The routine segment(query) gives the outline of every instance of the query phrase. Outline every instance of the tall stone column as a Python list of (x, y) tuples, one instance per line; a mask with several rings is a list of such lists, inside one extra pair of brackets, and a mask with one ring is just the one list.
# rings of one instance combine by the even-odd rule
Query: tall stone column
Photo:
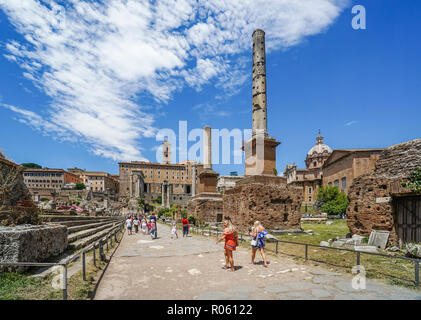
[(137, 177), (136, 189), (137, 188), (136, 192), (136, 196), (139, 197), (141, 197), (141, 180), (139, 174)]
[(253, 136), (260, 135), (267, 137), (267, 105), (266, 82), (266, 68), (265, 45), (265, 31), (258, 29), (253, 32), (253, 69), (252, 92), (252, 128)]
[(166, 184), (162, 183), (162, 193), (161, 198), (162, 206), (165, 206), (165, 185)]
[(171, 186), (169, 183), (167, 186), (167, 207), (169, 208), (171, 207), (170, 204), (171, 188)]
[(212, 158), (211, 131), (211, 127), (209, 126), (205, 126), (203, 130), (204, 148), (204, 170), (212, 170)]
[(195, 163), (193, 164), (192, 165), (192, 196), (195, 196), (196, 194), (196, 179), (197, 171), (196, 173), (197, 167), (196, 163)]
[(132, 197), (133, 193), (133, 174), (130, 174), (129, 183), (129, 194), (130, 192), (129, 196)]

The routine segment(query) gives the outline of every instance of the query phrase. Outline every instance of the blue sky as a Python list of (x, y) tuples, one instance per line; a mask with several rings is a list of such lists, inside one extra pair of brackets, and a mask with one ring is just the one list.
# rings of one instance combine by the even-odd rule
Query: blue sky
[[(331, 149), (384, 147), (420, 137), (421, 99), (421, 44), (419, 40), (421, 5), (420, 1), (364, 0), (358, 1), (328, 0), (296, 1), (291, 0), (195, 1), (191, 0), (129, 1), (70, 1), (0, 0), (0, 147), (7, 157), (17, 162), (35, 162), (44, 166), (62, 168), (76, 167), (118, 173), (118, 160), (155, 160), (157, 142), (155, 136), (160, 129), (169, 128), (178, 133), (178, 121), (188, 121), (188, 130), (208, 125), (220, 129), (245, 129), (251, 127), (251, 32), (256, 28), (265, 29), (267, 36), (268, 129), (271, 136), (282, 142), (277, 151), (277, 169), (282, 173), (287, 163), (296, 162), (302, 169), (307, 151), (313, 146), (319, 128)], [(352, 7), (357, 4), (364, 5), (367, 13), (367, 30), (354, 30), (351, 25)], [(214, 165), (220, 174), (236, 171), (243, 173), (243, 165)]]

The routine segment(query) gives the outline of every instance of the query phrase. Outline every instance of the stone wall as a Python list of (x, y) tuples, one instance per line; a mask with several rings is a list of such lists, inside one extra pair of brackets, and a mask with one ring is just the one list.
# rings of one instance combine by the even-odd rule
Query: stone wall
[(199, 223), (208, 222), (220, 222), (219, 219), (223, 217), (223, 209), (222, 198), (202, 198), (198, 197), (198, 198), (192, 200), (188, 202), (187, 209), (189, 216), (194, 216)]
[(0, 158), (0, 208), (5, 207), (18, 205), (17, 204), (19, 200), (26, 200), (30, 199), (30, 195), (28, 190), (24, 182), (22, 172), (24, 168), (8, 160), (4, 156)]
[(15, 227), (0, 227), (0, 262), (41, 262), (53, 256), (56, 256), (64, 252), (68, 244), (67, 235), (67, 227), (59, 225), (42, 225), (38, 226), (28, 225), (22, 225)]
[[(408, 142), (392, 146), (384, 150), (380, 156), (373, 173), (360, 176), (356, 179), (350, 188), (348, 195), (350, 202), (347, 211), (347, 222), (350, 229), (353, 234), (364, 235), (369, 235), (372, 230), (384, 230), (390, 232), (389, 240), (393, 243), (398, 243), (398, 238), (395, 227), (393, 203), (393, 198), (400, 195), (411, 194), (411, 191), (402, 187), (401, 183), (407, 180), (411, 172), (421, 166), (421, 139), (417, 139)], [(392, 201), (386, 201), (382, 200), (390, 197)]]
[(280, 177), (270, 176), (254, 176), (238, 181), (235, 188), (226, 191), (223, 197), (223, 213), (224, 217), (230, 217), (234, 224), (238, 227), (240, 231), (248, 231), (255, 221), (259, 220), (267, 230), (280, 230), (301, 229), (300, 223), (301, 217), (300, 207), (303, 200), (302, 195), (302, 189), (286, 185), (286, 179)]

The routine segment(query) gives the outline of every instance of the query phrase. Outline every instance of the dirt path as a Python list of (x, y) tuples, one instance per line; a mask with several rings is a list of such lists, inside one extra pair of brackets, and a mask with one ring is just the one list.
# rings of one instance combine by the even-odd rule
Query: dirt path
[[(250, 251), (239, 247), (234, 254), (237, 271), (231, 272), (221, 269), (224, 264), (223, 244), (216, 245), (214, 239), (208, 239), (198, 236), (183, 238), (180, 231), (179, 240), (171, 240), (169, 226), (158, 225), (158, 239), (154, 240), (143, 234), (125, 235), (99, 285), (95, 299), (178, 300), (192, 300), (196, 299), (219, 300), (233, 299), (240, 300), (250, 299), (254, 300), (315, 299), (354, 299), (358, 300), (395, 299), (421, 299), (421, 294), (404, 288), (389, 286), (367, 279), (366, 290), (356, 290), (352, 288), (352, 277), (306, 265), (301, 265), (288, 258), (269, 256), (270, 266), (265, 269), (261, 263), (250, 265)], [(258, 254), (255, 262), (261, 262)]]

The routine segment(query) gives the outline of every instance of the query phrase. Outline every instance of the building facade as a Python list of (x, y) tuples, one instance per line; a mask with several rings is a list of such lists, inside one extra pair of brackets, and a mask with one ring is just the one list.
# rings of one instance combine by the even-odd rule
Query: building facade
[(316, 139), (316, 143), (308, 152), (305, 161), (306, 169), (297, 169), (296, 164), (288, 164), (284, 172), (284, 176), (287, 180), (287, 183), (303, 189), (303, 198), (302, 209), (305, 213), (312, 208), (316, 200), (318, 189), (323, 185), (323, 166), (332, 153), (332, 149), (324, 143), (324, 139), (320, 132)]
[(162, 147), (163, 157), (162, 163), (142, 162), (143, 161), (119, 162), (119, 172), (120, 194), (120, 198), (129, 198), (142, 196), (146, 202), (150, 203), (156, 201), (161, 196), (163, 206), (169, 207), (173, 204), (178, 204), (185, 209), (187, 201), (196, 194), (198, 176), (203, 170), (203, 165), (194, 161), (189, 160), (174, 164), (170, 163), (171, 157), (171, 144), (165, 140)]
[(39, 201), (41, 197), (50, 198), (50, 196), (54, 197), (56, 193), (62, 189), (66, 184), (74, 184), (82, 182), (82, 179), (78, 176), (72, 173), (66, 171), (62, 169), (57, 169), (43, 168), (41, 169), (25, 169), (23, 173), (24, 182), (30, 192), (32, 197), (35, 201)]
[(100, 171), (86, 171), (85, 169), (75, 168), (67, 168), (68, 172), (78, 176), (81, 180), (81, 181), (85, 186), (87, 190), (91, 190), (93, 192), (110, 194), (111, 195), (119, 195), (119, 179), (118, 175), (112, 175), (106, 172)]
[(303, 191), (303, 195), (302, 212), (311, 212), (317, 198), (318, 189), (322, 186), (336, 186), (348, 195), (348, 191), (354, 180), (361, 175), (373, 172), (375, 168), (375, 164), (378, 159), (380, 154), (385, 149), (341, 149), (333, 150), (328, 146), (324, 144), (324, 140), (319, 131), (315, 146), (311, 148), (306, 157), (305, 163), (307, 169), (297, 169), (296, 164), (288, 164), (284, 172), (288, 184), (294, 185), (300, 187)]
[(119, 193), (119, 181), (114, 179), (110, 174), (106, 172), (96, 171), (85, 171), (81, 176), (83, 182), (88, 190), (92, 190), (92, 192), (107, 193), (105, 194), (116, 195)]
[(330, 157), (328, 158), (323, 167), (323, 186), (337, 186), (342, 191), (348, 194), (348, 191), (354, 180), (361, 175), (373, 172), (375, 168), (375, 164), (384, 149), (337, 149), (339, 150), (334, 150)]

